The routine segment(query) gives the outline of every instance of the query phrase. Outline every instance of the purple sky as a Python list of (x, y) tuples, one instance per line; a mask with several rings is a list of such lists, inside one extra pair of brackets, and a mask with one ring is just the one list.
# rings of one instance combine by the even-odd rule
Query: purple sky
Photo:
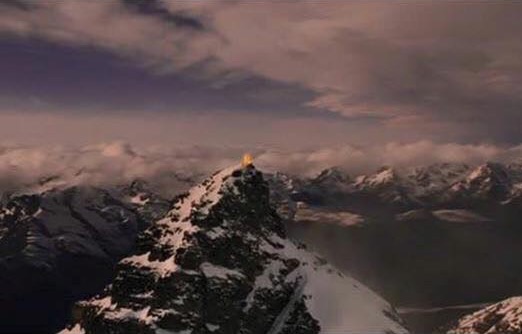
[(522, 142), (522, 3), (513, 1), (492, 2), (378, 1), (257, 1), (253, 2), (130, 0), (96, 1), (13, 1), (0, 1), (0, 141), (27, 144), (86, 144), (122, 140), (137, 145), (242, 145), (254, 147), (308, 148), (351, 144), (356, 145), (428, 141), (440, 143), (511, 145)]

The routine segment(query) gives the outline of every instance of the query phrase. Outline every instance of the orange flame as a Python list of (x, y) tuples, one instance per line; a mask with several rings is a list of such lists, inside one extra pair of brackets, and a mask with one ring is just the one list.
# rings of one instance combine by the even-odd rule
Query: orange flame
[(241, 163), (242, 167), (246, 167), (252, 165), (254, 160), (252, 155), (248, 153), (246, 153), (245, 155), (244, 153)]

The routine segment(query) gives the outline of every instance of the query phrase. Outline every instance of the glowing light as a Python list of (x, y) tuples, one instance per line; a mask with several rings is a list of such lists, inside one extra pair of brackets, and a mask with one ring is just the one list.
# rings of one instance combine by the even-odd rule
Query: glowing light
[(253, 165), (253, 162), (254, 160), (252, 155), (248, 153), (246, 153), (245, 155), (244, 153), (241, 163), (242, 167), (245, 167)]

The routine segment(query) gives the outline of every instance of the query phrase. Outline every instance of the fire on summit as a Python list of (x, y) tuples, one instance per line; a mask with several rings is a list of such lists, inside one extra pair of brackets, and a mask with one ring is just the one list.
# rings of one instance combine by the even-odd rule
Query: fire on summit
[(251, 166), (253, 166), (253, 163), (254, 159), (252, 155), (248, 153), (247, 153), (243, 155), (241, 163), (241, 166), (244, 168)]

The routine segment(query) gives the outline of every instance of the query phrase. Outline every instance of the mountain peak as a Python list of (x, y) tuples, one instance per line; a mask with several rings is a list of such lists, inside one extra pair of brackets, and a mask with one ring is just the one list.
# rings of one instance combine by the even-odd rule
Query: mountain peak
[[(251, 165), (233, 166), (216, 173), (178, 199), (169, 213), (140, 235), (136, 254), (120, 261), (115, 279), (102, 294), (92, 299), (78, 304), (77, 323), (86, 333), (97, 333), (115, 329), (120, 332), (150, 333), (163, 331), (205, 333), (298, 333), (309, 334), (350, 330), (395, 333), (406, 333), (391, 307), (379, 297), (359, 283), (341, 273), (287, 238), (281, 219), (270, 204), (268, 185), (261, 172)], [(336, 299), (336, 312), (324, 307)]]
[(509, 171), (503, 164), (489, 162), (475, 168), (468, 174), (466, 178), (461, 181), (455, 183), (451, 188), (452, 191), (457, 194), (469, 194), (468, 196), (480, 198), (486, 198), (505, 199), (511, 193), (512, 183), (511, 177)]
[(334, 166), (323, 170), (313, 179), (313, 182), (318, 183), (333, 183), (331, 182), (347, 183), (351, 180), (350, 179), (349, 175), (338, 167)]
[(508, 173), (506, 167), (498, 163), (488, 162), (479, 166), (471, 172), (467, 179), (467, 180), (471, 181), (479, 179), (489, 178), (493, 178), (500, 182), (504, 182), (508, 177)]
[(364, 175), (357, 178), (355, 182), (355, 186), (359, 188), (370, 188), (368, 189), (383, 187), (392, 184), (400, 178), (394, 168), (385, 166), (381, 168), (375, 173), (370, 175)]

